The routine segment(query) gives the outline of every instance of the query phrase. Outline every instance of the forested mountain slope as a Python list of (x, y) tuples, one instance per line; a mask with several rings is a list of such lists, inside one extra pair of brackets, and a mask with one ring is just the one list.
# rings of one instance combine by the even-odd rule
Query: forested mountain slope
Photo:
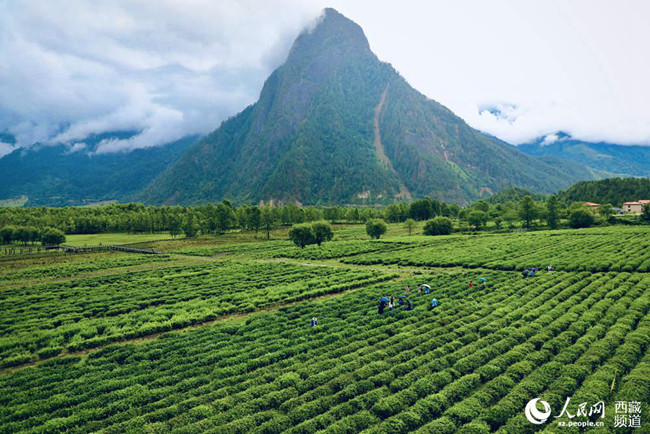
[(577, 180), (595, 178), (591, 171), (575, 163), (535, 158), (472, 128), (445, 107), (416, 91), (388, 64), (380, 61), (372, 52), (361, 28), (334, 10), (328, 8), (319, 24), (297, 37), (285, 63), (274, 71), (267, 80), (256, 103), (222, 124), (218, 129), (190, 148), (180, 159), (153, 182), (139, 198), (148, 203), (191, 204), (216, 201), (226, 198), (240, 202), (277, 201), (309, 204), (352, 203), (371, 204), (427, 196), (450, 202), (463, 203), (509, 186), (516, 186), (540, 192), (549, 192), (568, 187)]

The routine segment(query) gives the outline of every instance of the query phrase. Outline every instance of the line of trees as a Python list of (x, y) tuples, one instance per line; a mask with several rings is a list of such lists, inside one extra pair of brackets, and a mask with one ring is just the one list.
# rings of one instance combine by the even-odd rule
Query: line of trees
[(221, 203), (190, 207), (178, 206), (147, 206), (140, 204), (113, 204), (99, 207), (35, 208), (0, 208), (0, 226), (26, 226), (38, 228), (55, 227), (68, 234), (107, 233), (113, 232), (146, 233), (169, 232), (174, 236), (183, 234), (189, 236), (199, 234), (219, 234), (234, 229), (269, 232), (279, 226), (290, 226), (294, 224), (323, 220), (334, 222), (360, 223), (372, 218), (383, 217), (383, 210), (371, 208), (351, 208), (336, 206), (323, 208), (309, 207), (302, 207), (292, 204), (280, 207), (246, 205), (234, 207), (228, 200)]
[[(582, 227), (619, 221), (613, 217), (611, 205), (604, 205), (595, 212), (587, 210), (578, 203), (566, 203), (554, 195), (547, 198), (539, 195), (526, 195), (525, 190), (511, 189), (484, 200), (480, 200), (465, 208), (426, 198), (407, 203), (394, 203), (382, 209), (334, 206), (322, 208), (297, 206), (293, 204), (278, 207), (249, 205), (235, 206), (226, 200), (221, 203), (190, 207), (174, 206), (147, 206), (140, 204), (113, 204), (99, 207), (35, 208), (0, 208), (0, 228), (7, 226), (29, 228), (33, 231), (43, 231), (47, 228), (55, 228), (67, 234), (104, 233), (114, 232), (145, 233), (169, 232), (173, 237), (183, 235), (190, 237), (200, 234), (221, 234), (234, 229), (263, 232), (269, 237), (272, 230), (279, 227), (324, 220), (329, 222), (364, 223), (374, 219), (382, 219), (391, 223), (404, 223), (410, 234), (415, 226), (415, 222), (444, 217), (456, 221), (458, 228), (481, 230), (493, 224), (496, 229), (523, 227), (527, 229), (544, 226), (554, 229), (560, 227), (563, 221), (572, 227)], [(22, 242), (39, 242), (39, 238), (34, 235), (30, 236), (23, 231), (18, 239)], [(650, 221), (650, 209), (646, 209), (640, 220)]]
[(199, 233), (206, 234), (220, 234), (233, 229), (239, 229), (253, 231), (264, 231), (268, 238), (270, 231), (278, 227), (323, 220), (331, 222), (364, 223), (371, 219), (382, 218), (389, 222), (403, 222), (408, 219), (423, 221), (439, 215), (457, 216), (462, 209), (456, 205), (449, 205), (428, 198), (409, 203), (398, 203), (390, 205), (384, 209), (332, 206), (323, 208), (311, 207), (302, 207), (292, 204), (279, 207), (247, 205), (235, 206), (227, 201), (216, 204), (189, 207), (177, 206), (147, 206), (140, 204), (113, 204), (99, 207), (35, 208), (0, 208), (0, 226), (24, 226), (36, 228), (54, 227), (68, 234), (107, 233), (114, 232), (145, 233), (170, 232), (172, 236), (193, 236)]
[(638, 219), (633, 216), (617, 216), (610, 204), (604, 204), (595, 209), (589, 208), (578, 202), (568, 203), (560, 201), (556, 195), (551, 195), (543, 200), (535, 200), (531, 195), (525, 195), (516, 201), (510, 200), (504, 203), (490, 203), (481, 200), (462, 210), (459, 214), (459, 219), (466, 222), (469, 227), (475, 230), (480, 230), (485, 228), (490, 221), (498, 229), (505, 227), (512, 229), (519, 225), (523, 228), (530, 229), (544, 227), (555, 229), (562, 227), (581, 228), (597, 225), (605, 225), (621, 223), (632, 224), (646, 221), (650, 222), (650, 206)]
[(32, 226), (17, 226), (7, 225), (0, 228), (0, 238), (3, 244), (17, 243), (22, 243), (23, 245), (34, 244), (39, 242), (43, 245), (59, 245), (65, 242), (65, 234), (59, 229), (48, 227), (42, 229)]
[(306, 223), (298, 224), (293, 225), (288, 234), (290, 240), (303, 249), (306, 245), (316, 244), (320, 247), (323, 242), (329, 241), (333, 238), (333, 234), (330, 223), (326, 221), (317, 221), (310, 224)]

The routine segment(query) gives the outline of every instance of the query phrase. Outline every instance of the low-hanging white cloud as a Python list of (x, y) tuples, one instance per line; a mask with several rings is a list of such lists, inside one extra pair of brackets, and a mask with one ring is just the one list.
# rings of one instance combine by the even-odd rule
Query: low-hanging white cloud
[[(142, 131), (137, 135), (127, 140), (105, 140), (98, 145), (96, 152), (113, 152), (160, 145), (188, 135), (204, 134), (216, 128), (221, 121), (254, 102), (267, 75), (283, 61), (292, 40), (319, 12), (321, 7), (306, 0), (275, 0), (267, 2), (252, 0), (193, 0), (181, 2), (170, 0), (152, 2), (59, 0), (10, 0), (0, 4), (0, 52), (5, 60), (0, 66), (0, 132), (6, 131), (15, 136), (19, 147), (36, 143), (74, 143), (91, 135), (112, 131)], [(14, 147), (5, 145), (0, 147), (0, 153), (10, 152)]]
[(541, 143), (543, 145), (550, 145), (554, 143), (559, 139), (559, 135), (557, 134), (550, 134), (546, 136), (545, 136)]
[(94, 152), (113, 152), (160, 145), (187, 135), (205, 134), (216, 128), (219, 123), (255, 101), (267, 75), (282, 62), (296, 34), (314, 22), (324, 7), (332, 6), (362, 26), (373, 49), (382, 60), (389, 61), (417, 90), (449, 107), (472, 126), (516, 145), (561, 130), (579, 139), (627, 144), (650, 144), (650, 80), (650, 57), (646, 55), (650, 31), (643, 18), (650, 15), (650, 3), (643, 0), (574, 0), (570, 2), (558, 0), (471, 0), (418, 2), (408, 0), (397, 5), (391, 0), (190, 0), (181, 2), (173, 0), (135, 2), (124, 0), (8, 0), (0, 3), (0, 53), (5, 61), (0, 64), (0, 132), (8, 131), (16, 137), (17, 144), (0, 144), (0, 154), (37, 142), (80, 142), (90, 135), (111, 131), (141, 131), (137, 136), (122, 140), (104, 140)]
[(15, 149), (14, 145), (10, 144), (11, 143), (0, 142), (0, 158), (10, 153)]
[[(627, 144), (650, 144), (650, 111), (647, 107), (650, 96), (650, 58), (648, 54), (650, 2), (643, 0), (462, 0), (402, 1), (397, 8), (392, 0), (329, 0), (331, 5), (360, 24), (368, 37), (371, 47), (381, 59), (389, 61), (416, 89), (447, 106), (472, 126), (514, 144), (519, 144), (558, 131), (564, 131), (579, 139)], [(503, 117), (484, 107), (512, 107)]]

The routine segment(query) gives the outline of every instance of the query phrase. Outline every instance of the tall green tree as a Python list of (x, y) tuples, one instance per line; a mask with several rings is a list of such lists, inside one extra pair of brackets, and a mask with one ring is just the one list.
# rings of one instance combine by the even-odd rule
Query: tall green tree
[(186, 237), (191, 238), (195, 237), (198, 233), (198, 225), (195, 218), (194, 214), (190, 213), (184, 218), (182, 225), (182, 230)]
[(247, 208), (244, 206), (239, 206), (241, 207), (237, 207), (235, 212), (237, 220), (237, 226), (243, 230), (248, 230), (248, 217)]
[(448, 235), (452, 233), (453, 229), (453, 225), (452, 220), (447, 217), (440, 216), (427, 221), (424, 226), (423, 233), (426, 235)]
[(412, 232), (416, 224), (414, 220), (411, 217), (404, 222), (404, 226), (407, 228), (409, 236), (413, 235), (412, 234)]
[(274, 229), (278, 227), (280, 220), (273, 207), (265, 206), (261, 208), (260, 218), (260, 222), (261, 228), (265, 231), (267, 236), (267, 240), (270, 240), (270, 232)]
[(346, 215), (346, 219), (350, 222), (357, 222), (361, 220), (360, 214), (358, 208), (351, 208), (347, 210)]
[(46, 228), (43, 232), (41, 238), (41, 243), (44, 245), (59, 245), (65, 242), (66, 238), (64, 233), (60, 230), (55, 228)]
[(446, 217), (458, 217), (459, 213), (460, 213), (461, 209), (457, 204), (443, 204), (442, 211), (442, 215)]
[(434, 217), (443, 215), (442, 214), (442, 203), (436, 199), (430, 199), (431, 205), (432, 216)]
[(27, 228), (29, 234), (29, 240), (32, 244), (40, 241), (42, 236), (41, 229), (40, 231), (37, 227), (32, 226), (28, 227)]
[(430, 219), (434, 215), (433, 210), (432, 201), (426, 197), (425, 199), (417, 200), (411, 203), (409, 211), (410, 217), (416, 220), (421, 221)]
[(551, 195), (548, 200), (546, 205), (547, 209), (547, 223), (551, 229), (557, 229), (559, 221), (559, 204), (556, 195)]
[(22, 226), (18, 226), (15, 231), (14, 234), (14, 239), (17, 241), (21, 242), (26, 245), (30, 240), (30, 232), (27, 227)]
[(573, 228), (584, 228), (589, 227), (593, 225), (595, 221), (593, 214), (589, 211), (585, 209), (576, 209), (570, 213), (569, 220), (569, 225)]
[(332, 222), (336, 222), (342, 219), (343, 214), (342, 210), (343, 211), (341, 207), (337, 206), (331, 206), (333, 207), (328, 207), (324, 209), (323, 213), (324, 217), (324, 219)]
[(368, 235), (372, 238), (378, 239), (387, 232), (387, 226), (385, 222), (381, 219), (369, 219), (366, 224), (366, 231)]
[(222, 234), (235, 226), (237, 219), (235, 212), (232, 207), (225, 203), (221, 203), (214, 209), (215, 227), (216, 231)]
[(323, 217), (322, 212), (318, 209), (314, 207), (311, 206), (304, 209), (305, 221), (314, 221), (321, 220)]
[(528, 229), (530, 229), (532, 221), (536, 219), (539, 213), (536, 205), (533, 199), (529, 196), (524, 196), (519, 203), (519, 215), (523, 222), (524, 222), (524, 226)]
[(489, 204), (482, 200), (480, 200), (476, 202), (471, 206), (477, 210), (487, 213), (489, 210)]
[(311, 225), (307, 223), (302, 223), (293, 225), (288, 234), (290, 240), (294, 242), (294, 244), (303, 248), (307, 245), (315, 243), (315, 236), (314, 231)]
[(519, 218), (519, 216), (517, 210), (513, 209), (505, 209), (501, 217), (502, 217), (503, 221), (505, 221), (509, 228), (512, 229), (515, 227), (515, 223)]
[(613, 212), (613, 208), (611, 204), (606, 203), (600, 205), (597, 210), (599, 215), (604, 218), (607, 219), (611, 216)]
[(477, 230), (483, 228), (486, 224), (489, 218), (487, 213), (483, 211), (478, 210), (469, 212), (467, 217), (468, 223), (472, 226)]
[(333, 238), (333, 234), (330, 223), (326, 221), (317, 221), (312, 223), (312, 227), (314, 234), (316, 244), (320, 247), (323, 242), (329, 241)]
[(249, 229), (255, 231), (256, 235), (259, 230), (261, 226), (261, 211), (259, 207), (255, 206), (252, 206), (247, 209), (247, 224)]
[(642, 221), (650, 222), (650, 204), (647, 204), (643, 206), (642, 213), (640, 217)]
[(7, 225), (9, 226), (5, 226), (0, 229), (0, 238), (2, 239), (3, 243), (7, 244), (11, 243), (14, 239), (15, 228), (16, 227), (12, 226)]
[(170, 235), (174, 238), (182, 233), (182, 219), (180, 216), (176, 215), (172, 215), (168, 217), (168, 224)]
[(404, 221), (407, 217), (408, 213), (408, 209), (404, 203), (394, 203), (387, 206), (384, 212), (385, 217), (387, 221), (395, 223)]

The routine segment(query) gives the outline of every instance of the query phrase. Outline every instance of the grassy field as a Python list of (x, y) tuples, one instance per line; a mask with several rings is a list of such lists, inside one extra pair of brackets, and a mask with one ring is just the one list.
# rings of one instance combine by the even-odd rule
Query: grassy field
[[(181, 432), (402, 433), (649, 432), (646, 411), (650, 403), (650, 227), (617, 227), (505, 234), (455, 235), (444, 237), (408, 236), (402, 225), (392, 225), (385, 239), (369, 241), (362, 226), (340, 226), (332, 243), (300, 249), (286, 241), (286, 230), (273, 231), (270, 242), (250, 233), (232, 233), (221, 237), (146, 243), (166, 255), (137, 255), (116, 252), (26, 259), (0, 271), (0, 360), (5, 371), (0, 377), (0, 432)], [(642, 429), (615, 428), (616, 402), (640, 402)], [(553, 414), (547, 423), (535, 426), (526, 419), (524, 409), (533, 397), (548, 402)], [(377, 314), (379, 297), (404, 294), (408, 284), (413, 311), (400, 307)], [(587, 411), (602, 400), (606, 414), (575, 415), (584, 401)], [(520, 269), (533, 266), (543, 269), (531, 278), (521, 278)], [(560, 427), (561, 421), (600, 424), (604, 426)], [(427, 282), (432, 288), (430, 296), (416, 291), (416, 285)], [(559, 415), (568, 397), (570, 417)], [(432, 312), (429, 308), (432, 296), (441, 302)], [(130, 234), (121, 243), (143, 241)], [(318, 316), (318, 326), (310, 327), (311, 317)], [(544, 271), (547, 264), (555, 265), (556, 271)]]
[(173, 238), (167, 233), (145, 234), (102, 233), (100, 234), (76, 234), (66, 235), (66, 240), (65, 244), (76, 247), (116, 244), (120, 245), (125, 244), (147, 242)]

